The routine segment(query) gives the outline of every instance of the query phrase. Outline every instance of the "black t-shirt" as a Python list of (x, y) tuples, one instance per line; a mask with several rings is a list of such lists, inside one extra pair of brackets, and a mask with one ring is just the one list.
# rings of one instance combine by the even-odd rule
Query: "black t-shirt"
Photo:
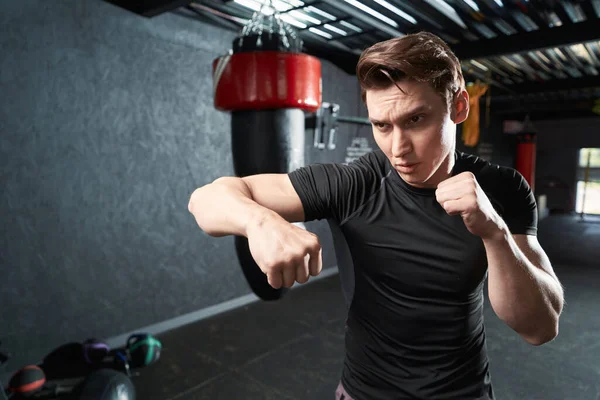
[[(313, 164), (288, 173), (303, 205), (306, 221), (327, 219), (332, 231), (342, 286), (348, 308), (345, 345), (346, 353), (341, 379), (346, 391), (357, 400), (440, 399), (469, 400), (494, 398), (488, 365), (483, 318), (483, 288), (487, 273), (487, 259), (482, 240), (468, 231), (460, 216), (449, 216), (437, 202), (434, 189), (415, 188), (406, 183), (392, 167), (385, 155), (378, 149), (349, 164)], [(525, 179), (513, 169), (489, 163), (477, 157), (456, 151), (453, 176), (465, 171), (473, 172), (482, 188), (513, 234), (535, 235), (537, 230), (537, 214), (535, 198)]]

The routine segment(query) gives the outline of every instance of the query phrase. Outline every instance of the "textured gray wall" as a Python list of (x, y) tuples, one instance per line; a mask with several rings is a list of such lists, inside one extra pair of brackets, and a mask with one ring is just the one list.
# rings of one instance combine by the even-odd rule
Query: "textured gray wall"
[[(0, 341), (14, 356), (6, 370), (37, 362), (58, 345), (91, 337), (107, 338), (250, 293), (238, 266), (231, 238), (212, 239), (200, 231), (187, 211), (187, 202), (192, 189), (232, 172), (228, 114), (215, 111), (212, 104), (211, 60), (228, 50), (235, 33), (171, 13), (149, 20), (98, 0), (24, 0), (0, 2), (0, 94), (0, 163), (1, 167), (0, 228)], [(324, 100), (341, 104), (343, 115), (353, 115), (361, 109), (356, 79), (323, 62)], [(343, 161), (346, 144), (360, 130), (355, 127), (341, 128), (337, 151), (313, 151), (311, 135), (307, 137), (307, 162)], [(335, 264), (328, 227), (319, 221), (308, 226), (323, 238), (326, 269)]]

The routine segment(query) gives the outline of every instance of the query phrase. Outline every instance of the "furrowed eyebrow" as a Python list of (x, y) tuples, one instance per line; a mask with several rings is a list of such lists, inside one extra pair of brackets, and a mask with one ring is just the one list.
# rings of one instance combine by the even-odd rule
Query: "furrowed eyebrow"
[[(402, 115), (399, 119), (404, 119), (415, 114), (421, 113), (428, 110), (429, 108), (426, 104), (421, 104), (408, 112)], [(390, 123), (386, 121), (373, 118), (369, 118), (369, 121), (373, 124), (381, 124)]]

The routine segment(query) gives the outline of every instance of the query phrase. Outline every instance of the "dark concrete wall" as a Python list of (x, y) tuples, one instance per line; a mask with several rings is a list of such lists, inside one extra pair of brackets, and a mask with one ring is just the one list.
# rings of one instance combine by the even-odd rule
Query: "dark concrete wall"
[[(600, 147), (600, 117), (595, 118), (542, 120), (532, 121), (538, 132), (537, 141), (535, 192), (537, 196), (542, 195), (547, 195), (547, 206), (549, 210), (573, 211), (575, 207), (577, 166), (579, 154), (579, 149), (588, 147), (595, 148)], [(486, 123), (484, 112), (482, 107), (481, 120), (481, 134), (478, 146), (471, 148), (465, 147), (461, 140), (461, 126), (458, 131), (457, 146), (459, 150), (486, 157), (489, 153), (490, 162), (515, 168), (517, 144), (515, 136), (503, 134), (503, 118), (498, 115), (491, 114), (489, 127)]]
[[(536, 181), (536, 194), (547, 194), (548, 208), (563, 211), (573, 211), (575, 207), (577, 172), (579, 149), (584, 148), (600, 148), (600, 117), (592, 118), (534, 121), (534, 125), (538, 131), (537, 142)], [(548, 185), (551, 181), (554, 185)]]
[[(0, 228), (0, 342), (14, 355), (6, 370), (41, 361), (43, 356), (61, 344), (93, 337), (108, 338), (251, 293), (235, 258), (232, 238), (213, 239), (199, 230), (186, 208), (191, 191), (223, 175), (232, 175), (229, 115), (213, 110), (211, 61), (228, 50), (236, 33), (171, 12), (149, 20), (98, 0), (22, 0), (0, 2), (0, 94), (0, 163), (1, 167)], [(354, 115), (361, 108), (356, 80), (325, 61), (323, 65), (324, 100), (341, 104), (344, 115)], [(307, 162), (344, 160), (345, 149), (358, 128), (341, 128), (337, 151), (316, 151), (311, 148), (312, 136), (307, 135)], [(309, 228), (323, 237), (325, 269), (336, 265), (329, 232), (324, 222), (309, 223)]]
[(457, 149), (466, 153), (479, 156), (495, 164), (511, 167), (514, 167), (515, 159), (515, 143), (514, 138), (502, 134), (502, 118), (491, 113), (488, 121), (483, 107), (480, 112), (480, 137), (476, 147), (469, 147), (465, 146), (462, 140), (462, 124), (458, 126), (457, 133)]

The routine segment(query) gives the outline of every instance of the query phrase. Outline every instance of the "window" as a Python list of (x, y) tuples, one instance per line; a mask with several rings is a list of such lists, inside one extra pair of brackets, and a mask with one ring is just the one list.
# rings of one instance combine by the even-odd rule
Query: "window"
[(595, 214), (600, 215), (600, 148), (585, 148), (580, 150), (577, 175), (576, 212), (584, 214)]
[(600, 168), (600, 148), (585, 148), (580, 150), (579, 159), (579, 168), (587, 168), (588, 159), (589, 157), (590, 164), (590, 168)]

